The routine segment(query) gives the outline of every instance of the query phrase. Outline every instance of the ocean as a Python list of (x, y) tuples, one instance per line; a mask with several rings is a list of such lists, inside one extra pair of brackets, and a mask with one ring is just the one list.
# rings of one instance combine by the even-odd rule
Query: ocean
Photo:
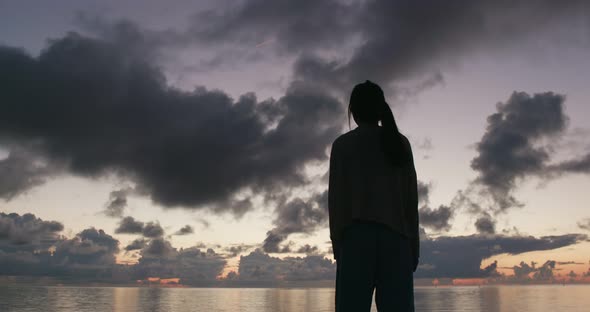
[[(0, 312), (16, 311), (47, 312), (60, 311), (84, 312), (89, 311), (110, 311), (117, 312), (138, 311), (165, 312), (188, 311), (233, 312), (237, 311), (254, 312), (334, 311), (334, 289), (327, 288), (180, 288), (118, 287), (0, 286)], [(590, 311), (590, 285), (551, 285), (515, 286), (449, 287), (417, 287), (415, 291), (416, 311), (546, 311), (557, 312)], [(374, 304), (372, 311), (376, 311)]]

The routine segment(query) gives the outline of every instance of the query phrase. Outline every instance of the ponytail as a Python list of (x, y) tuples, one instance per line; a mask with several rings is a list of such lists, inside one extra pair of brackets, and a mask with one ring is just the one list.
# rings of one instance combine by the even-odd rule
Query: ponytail
[(402, 166), (409, 162), (409, 154), (407, 150), (401, 134), (398, 128), (392, 112), (387, 102), (384, 101), (381, 117), (381, 144), (383, 151), (391, 163), (395, 166)]

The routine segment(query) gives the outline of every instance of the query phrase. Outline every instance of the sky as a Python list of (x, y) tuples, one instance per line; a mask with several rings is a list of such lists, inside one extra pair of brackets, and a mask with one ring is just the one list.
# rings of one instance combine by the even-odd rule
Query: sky
[(427, 281), (484, 281), (490, 283), (590, 282), (590, 215), (588, 211), (590, 178), (590, 109), (587, 82), (590, 78), (590, 5), (585, 1), (440, 1), (310, 0), (176, 1), (172, 4), (159, 1), (0, 1), (0, 276), (45, 277), (74, 282), (130, 283), (152, 277), (175, 279), (186, 285), (212, 285), (216, 283), (243, 285), (329, 280), (335, 276), (327, 219), (327, 178), (330, 143), (356, 125), (347, 121), (346, 107), (352, 86), (368, 79), (382, 85), (401, 132), (411, 140), (420, 187), (421, 259), (415, 277)]

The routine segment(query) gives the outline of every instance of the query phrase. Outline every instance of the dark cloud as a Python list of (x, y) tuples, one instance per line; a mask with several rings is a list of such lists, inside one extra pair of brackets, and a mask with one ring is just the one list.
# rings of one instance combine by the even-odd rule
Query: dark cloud
[(561, 174), (566, 173), (590, 173), (590, 153), (578, 159), (574, 159), (565, 161), (549, 167), (549, 169)]
[(554, 281), (554, 275), (553, 271), (556, 269), (557, 262), (553, 260), (547, 260), (544, 264), (538, 267), (536, 266), (537, 262), (531, 262), (530, 265), (524, 262), (522, 262), (518, 265), (513, 266), (514, 275), (506, 278), (507, 281), (519, 282), (520, 283), (533, 282), (531, 281), (541, 282)]
[(539, 146), (541, 140), (553, 138), (565, 130), (568, 119), (564, 112), (564, 96), (550, 92), (535, 94), (531, 96), (523, 92), (514, 92), (506, 102), (497, 104), (497, 112), (487, 118), (488, 123), (486, 131), (480, 142), (476, 145), (478, 156), (472, 160), (471, 167), (479, 173), (477, 181), (486, 187), (496, 202), (500, 211), (513, 207), (521, 205), (513, 196), (512, 192), (516, 185), (517, 180), (532, 175), (542, 175), (550, 158), (549, 150), (544, 146)]
[(343, 109), (338, 101), (308, 84), (292, 84), (281, 98), (259, 101), (252, 92), (234, 100), (222, 91), (198, 87), (189, 93), (167, 85), (162, 71), (139, 52), (105, 39), (88, 38), (71, 32), (66, 37), (52, 41), (39, 57), (33, 58), (14, 48), (0, 47), (1, 84), (0, 101), (7, 104), (0, 107), (0, 140), (13, 144), (36, 143), (36, 152), (76, 175), (92, 177), (113, 173), (135, 182), (138, 193), (148, 195), (156, 203), (166, 207), (207, 207), (216, 211), (229, 211), (238, 217), (252, 208), (248, 198), (235, 200), (236, 193), (248, 188), (257, 193), (271, 192), (307, 182), (302, 169), (307, 162), (327, 159), (326, 148), (339, 133)]
[(143, 279), (156, 276), (162, 278), (179, 278), (181, 284), (190, 285), (197, 285), (201, 282), (208, 281), (215, 281), (225, 267), (226, 261), (221, 255), (216, 253), (213, 249), (208, 249), (204, 251), (196, 247), (192, 247), (178, 250), (171, 245), (170, 242), (161, 238), (155, 238), (150, 241), (148, 245), (141, 250), (141, 257), (136, 265), (133, 266), (133, 276), (138, 279)]
[[(13, 147), (6, 158), (0, 160), (0, 197), (8, 201), (36, 186), (44, 183), (50, 177), (56, 173), (56, 168), (44, 162), (42, 158), (36, 156), (24, 148), (18, 147)], [(0, 136), (0, 144), (2, 141), (1, 134)]]
[(144, 225), (142, 232), (143, 237), (153, 238), (160, 237), (164, 234), (164, 231), (160, 224), (156, 222), (149, 222)]
[[(341, 46), (343, 41), (350, 39), (349, 34), (354, 31), (357, 5), (351, 5), (335, 0), (323, 0), (319, 1), (305, 0), (296, 3), (286, 0), (273, 1), (261, 0), (250, 0), (225, 10), (216, 10), (200, 12), (194, 17), (190, 33), (195, 39), (212, 44), (225, 44), (229, 42), (252, 46), (267, 43), (282, 53), (295, 53), (334, 46)], [(329, 19), (324, 18), (329, 15)]]
[(15, 213), (8, 214), (0, 212), (0, 250), (5, 244), (14, 245), (31, 245), (37, 248), (48, 247), (60, 238), (59, 234), (64, 228), (62, 223), (55, 221), (45, 221), (32, 214), (27, 213), (22, 215)]
[(164, 57), (165, 53), (165, 48), (176, 47), (186, 47), (188, 42), (178, 32), (171, 30), (159, 30), (143, 28), (134, 22), (129, 20), (119, 20), (115, 21), (109, 20), (104, 17), (87, 12), (78, 12), (75, 17), (76, 24), (84, 31), (97, 36), (115, 44), (125, 50), (128, 54), (139, 56), (150, 61), (155, 61)]
[(590, 218), (587, 218), (577, 223), (579, 228), (590, 231)]
[(348, 92), (351, 86), (368, 77), (384, 85), (394, 96), (403, 98), (413, 95), (444, 81), (443, 72), (456, 67), (464, 56), (500, 50), (510, 46), (519, 47), (535, 44), (544, 39), (547, 43), (562, 42), (577, 44), (588, 42), (583, 26), (589, 15), (588, 3), (582, 0), (556, 3), (550, 0), (534, 1), (525, 0), (509, 1), (478, 1), (444, 3), (434, 0), (417, 3), (402, 1), (370, 1), (304, 0), (294, 4), (287, 0), (248, 0), (220, 6), (216, 9), (197, 12), (190, 21), (188, 29), (145, 30), (128, 21), (108, 22), (103, 19), (85, 16), (80, 19), (87, 29), (124, 47), (132, 53), (156, 55), (161, 54), (162, 48), (196, 46), (201, 50), (213, 51), (209, 59), (201, 60), (193, 67), (217, 70), (225, 63), (235, 64), (237, 59), (244, 63), (270, 59), (272, 53), (289, 61), (295, 59), (292, 76), (295, 80), (313, 84), (328, 92), (335, 90), (341, 95)]
[(449, 206), (445, 205), (441, 205), (437, 208), (431, 208), (429, 204), (430, 204), (429, 196), (432, 188), (432, 183), (426, 183), (418, 180), (418, 203), (420, 207), (419, 210), (419, 220), (422, 227), (431, 229), (435, 231), (449, 231), (453, 225), (450, 222), (454, 215), (456, 207), (454, 202)]
[(210, 223), (206, 220), (202, 218), (199, 218), (195, 221), (197, 221), (201, 224), (204, 229), (208, 229), (210, 225)]
[(587, 236), (578, 234), (566, 234), (558, 236), (545, 236), (537, 238), (530, 236), (477, 235), (448, 237), (428, 238), (421, 240), (421, 255), (419, 268), (415, 274), (416, 278), (440, 278), (444, 277), (459, 278), (491, 277), (498, 274), (495, 270), (497, 263), (481, 270), (481, 264), (483, 260), (499, 254), (506, 253), (514, 255), (532, 251), (550, 250), (573, 245), (587, 239)]
[(126, 250), (124, 251), (129, 251), (140, 250), (144, 248), (147, 245), (148, 241), (148, 240), (141, 238), (134, 240), (124, 248)]
[(54, 271), (51, 266), (52, 262), (55, 258), (51, 257), (50, 249), (60, 243), (65, 239), (58, 234), (64, 229), (63, 224), (56, 221), (46, 221), (36, 217), (35, 215), (27, 213), (22, 215), (15, 213), (8, 214), (0, 212), (0, 275), (29, 275), (34, 276), (42, 274), (50, 274)]
[[(478, 172), (476, 183), (465, 190), (459, 192), (455, 199), (456, 207), (466, 207), (468, 212), (475, 214), (485, 214), (476, 221), (477, 230), (490, 231), (494, 221), (485, 210), (495, 213), (503, 212), (512, 207), (519, 207), (524, 205), (515, 198), (513, 194), (517, 187), (518, 182), (530, 177), (537, 177), (547, 180), (569, 173), (588, 173), (588, 155), (559, 162), (552, 161), (552, 152), (558, 147), (567, 127), (569, 118), (565, 115), (564, 106), (565, 96), (549, 92), (530, 95), (523, 92), (514, 92), (506, 102), (497, 104), (497, 112), (487, 117), (486, 133), (476, 145), (478, 155), (471, 161), (471, 167)], [(493, 200), (493, 205), (484, 206), (480, 197), (489, 195)]]
[(145, 237), (150, 238), (155, 238), (160, 237), (164, 234), (164, 230), (158, 222), (149, 222), (145, 223), (137, 220), (131, 216), (127, 216), (120, 220), (118, 227), (115, 229), (115, 233), (120, 234), (141, 234)]
[(205, 249), (207, 248), (207, 244), (206, 244), (203, 242), (197, 242), (194, 247), (200, 248), (201, 249)]
[(328, 219), (327, 202), (327, 191), (314, 195), (306, 201), (298, 197), (286, 202), (281, 202), (276, 209), (276, 216), (273, 223), (275, 227), (267, 232), (267, 236), (264, 241), (262, 247), (265, 252), (289, 252), (291, 248), (280, 247), (279, 244), (286, 240), (289, 235), (296, 233), (309, 234), (321, 227), (326, 225)]
[(185, 225), (185, 226), (178, 230), (174, 235), (185, 235), (192, 234), (194, 233), (194, 229), (193, 227), (189, 225)]
[(583, 263), (574, 261), (558, 261), (557, 264), (560, 265), (584, 265), (587, 263)]
[(115, 233), (122, 234), (138, 234), (143, 232), (144, 224), (145, 223), (135, 220), (133, 217), (129, 216), (122, 219), (121, 220), (118, 227), (115, 229)]
[(147, 258), (165, 258), (171, 256), (175, 254), (176, 250), (169, 241), (162, 238), (156, 238), (149, 241), (147, 245), (141, 250), (142, 257)]
[(312, 246), (308, 244), (306, 244), (298, 248), (296, 252), (298, 253), (313, 254), (318, 254), (319, 249), (318, 246)]
[(63, 241), (56, 245), (56, 249), (53, 255), (58, 262), (63, 265), (75, 266), (77, 267), (86, 265), (90, 267), (105, 267), (115, 265), (115, 257), (119, 250), (119, 241), (106, 233), (102, 230), (98, 230), (94, 228), (90, 228), (84, 230), (71, 239)]
[(496, 224), (496, 221), (489, 214), (485, 213), (483, 213), (483, 215), (478, 218), (475, 223), (476, 230), (481, 234), (495, 234), (496, 230), (495, 228)]
[[(163, 237), (137, 239), (125, 247), (125, 251), (139, 250), (138, 263), (125, 266), (116, 263), (116, 256), (119, 252), (119, 241), (101, 230), (93, 228), (85, 229), (71, 238), (56, 235), (64, 226), (53, 221), (43, 221), (32, 215), (2, 214), (2, 237), (0, 241), (0, 275), (33, 276), (51, 276), (63, 281), (95, 281), (107, 283), (127, 283), (149, 277), (180, 278), (183, 285), (215, 285), (226, 264), (227, 252), (232, 258), (255, 246), (239, 244), (221, 248), (225, 253), (218, 253), (204, 246), (177, 249)], [(518, 254), (533, 251), (549, 250), (569, 246), (587, 240), (587, 236), (578, 234), (539, 237), (525, 236), (479, 235), (430, 238), (422, 231), (421, 264), (415, 277), (440, 278), (498, 277), (497, 261), (484, 268), (480, 268), (482, 261), (501, 253)], [(295, 250), (307, 253), (306, 257), (295, 257), (275, 258), (258, 249), (245, 256), (241, 256), (238, 274), (233, 276), (231, 280), (237, 283), (263, 282), (306, 281), (333, 280), (336, 266), (334, 262), (319, 255), (317, 246), (304, 245)], [(551, 280), (556, 265), (568, 265), (573, 263), (553, 261), (537, 268), (534, 264), (528, 269), (535, 280)], [(14, 223), (23, 232), (37, 233), (40, 239), (30, 239), (25, 242), (12, 242), (6, 233), (17, 233)], [(524, 276), (527, 266), (521, 265), (515, 271), (518, 277)], [(5, 218), (16, 221), (6, 227)], [(292, 242), (283, 246), (291, 249)]]
[[(126, 43), (141, 51), (159, 51), (159, 47), (186, 46), (191, 44), (216, 51), (205, 67), (217, 69), (224, 63), (235, 63), (235, 59), (251, 60), (270, 50), (278, 56), (295, 57), (294, 79), (315, 83), (325, 88), (348, 92), (353, 84), (368, 77), (385, 85), (396, 84), (391, 88), (397, 95), (414, 94), (444, 80), (441, 72), (454, 67), (464, 56), (480, 52), (488, 53), (511, 45), (519, 47), (545, 39), (549, 44), (556, 41), (577, 44), (588, 42), (583, 26), (589, 14), (587, 1), (577, 0), (557, 3), (549, 0), (486, 1), (482, 0), (447, 3), (431, 0), (414, 3), (406, 1), (370, 1), (304, 0), (296, 3), (286, 0), (248, 0), (220, 6), (216, 9), (197, 12), (189, 22), (187, 30), (152, 31), (141, 29), (129, 22), (110, 23), (94, 18), (85, 18), (83, 24), (106, 38)], [(410, 87), (403, 84), (411, 80)]]
[[(524, 205), (513, 196), (519, 182), (527, 178), (536, 177), (548, 180), (569, 173), (588, 173), (587, 164), (588, 156), (557, 162), (552, 161), (553, 151), (558, 148), (566, 130), (569, 118), (565, 115), (564, 106), (565, 96), (549, 92), (530, 95), (523, 92), (514, 92), (506, 102), (497, 104), (497, 112), (487, 117), (486, 133), (476, 145), (478, 155), (471, 161), (471, 167), (479, 173), (475, 183), (465, 190), (459, 192), (454, 200), (455, 207), (463, 207), (473, 214), (484, 214), (476, 222), (477, 230), (490, 233), (495, 222), (487, 211), (495, 213), (503, 212), (512, 207), (520, 207)], [(493, 205), (484, 205), (482, 198), (489, 195), (493, 200)]]
[(521, 264), (513, 266), (514, 277), (520, 280), (528, 278), (530, 273), (534, 272), (536, 263), (532, 261), (531, 265), (529, 265), (521, 260)]
[(282, 234), (278, 233), (273, 229), (274, 230), (271, 230), (266, 233), (266, 237), (263, 242), (262, 247), (265, 252), (271, 252), (276, 253), (280, 252), (281, 248), (279, 245), (281, 243), (287, 238), (287, 235)]
[(223, 249), (224, 251), (228, 253), (228, 257), (230, 258), (235, 257), (242, 253), (254, 248), (254, 245), (242, 244), (238, 244), (236, 245), (228, 246)]
[(336, 263), (322, 256), (314, 255), (309, 255), (305, 257), (290, 257), (280, 258), (272, 257), (262, 251), (258, 249), (245, 256), (241, 256), (240, 261), (238, 274), (241, 281), (276, 281), (280, 280), (285, 281), (322, 280), (334, 280), (336, 271)]
[(133, 193), (133, 188), (127, 187), (117, 190), (111, 191), (109, 195), (109, 199), (104, 210), (104, 214), (110, 217), (120, 218), (123, 217), (124, 211), (127, 205), (127, 197), (132, 191)]
[(429, 208), (425, 206), (419, 209), (419, 218), (421, 226), (433, 229), (437, 231), (448, 231), (451, 227), (450, 220), (453, 216), (453, 208), (441, 204), (438, 208), (434, 209)]
[(567, 276), (570, 277), (570, 281), (572, 281), (577, 277), (579, 276), (577, 275), (573, 270), (569, 272)]
[(430, 189), (432, 187), (431, 183), (425, 183), (421, 181), (418, 181), (417, 189), (418, 193), (419, 206), (420, 205), (426, 205), (429, 203), (429, 199)]
[(62, 237), (52, 239), (50, 244), (38, 244), (34, 242), (29, 242), (25, 244), (9, 246), (0, 242), (0, 275), (33, 276), (50, 276), (81, 281), (89, 279), (96, 280), (102, 279), (112, 281), (112, 274), (115, 267), (115, 257), (119, 250), (119, 241), (101, 230), (89, 227), (70, 239)]

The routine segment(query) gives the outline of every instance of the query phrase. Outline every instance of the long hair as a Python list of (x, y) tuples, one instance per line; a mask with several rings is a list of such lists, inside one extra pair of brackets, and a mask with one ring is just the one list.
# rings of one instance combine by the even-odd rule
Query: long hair
[(392, 112), (388, 104), (385, 100), (384, 94), (380, 86), (368, 80), (363, 83), (357, 84), (353, 89), (350, 98), (348, 109), (348, 121), (350, 127), (350, 116), (352, 115), (355, 121), (376, 124), (381, 120), (381, 147), (387, 158), (393, 165), (398, 166), (404, 165), (408, 162), (410, 157), (398, 128)]

